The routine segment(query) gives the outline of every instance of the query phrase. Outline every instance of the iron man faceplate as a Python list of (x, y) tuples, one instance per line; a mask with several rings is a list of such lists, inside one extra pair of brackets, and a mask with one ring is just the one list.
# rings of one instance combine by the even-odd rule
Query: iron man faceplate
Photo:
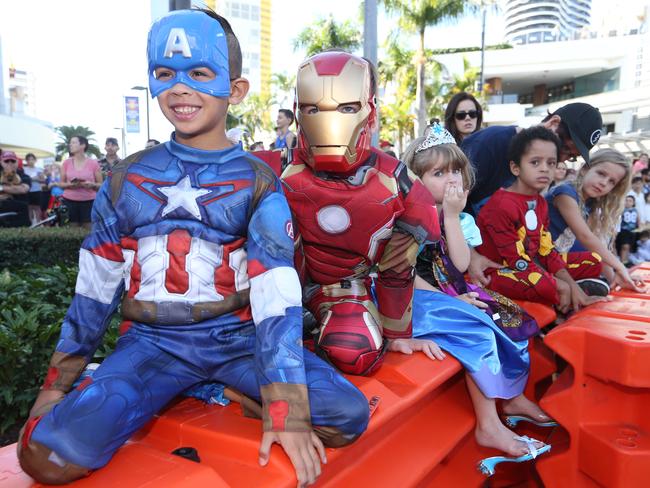
[(376, 124), (376, 108), (372, 67), (365, 59), (341, 51), (333, 51), (314, 55), (301, 64), (297, 73), (296, 104), (295, 108), (298, 127), (298, 156), (314, 170), (320, 172), (349, 173), (359, 166), (369, 156), (372, 131)]

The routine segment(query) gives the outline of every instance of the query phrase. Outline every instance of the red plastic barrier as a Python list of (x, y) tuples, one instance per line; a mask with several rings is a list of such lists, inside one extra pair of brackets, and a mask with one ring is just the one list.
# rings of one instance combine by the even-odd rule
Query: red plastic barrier
[[(621, 488), (650, 486), (650, 417), (646, 414), (650, 403), (650, 303), (648, 295), (616, 293), (611, 302), (599, 303), (576, 314), (546, 337), (545, 343), (570, 363), (542, 400), (541, 406), (565, 428), (570, 438), (565, 449), (540, 459), (537, 464), (539, 473), (546, 487), (596, 487)], [(650, 278), (650, 266), (640, 270), (647, 271)]]
[[(433, 362), (420, 353), (408, 356), (389, 353), (379, 373), (370, 378), (356, 377), (351, 379), (369, 399), (378, 395), (380, 399), (367, 431), (359, 441), (345, 448), (327, 450), (328, 463), (324, 468), (318, 486), (415, 486), (423, 481), (464, 442), (473, 442), (474, 415), (466, 390), (460, 364), (452, 358)], [(273, 446), (269, 465), (262, 469), (257, 463), (261, 426), (259, 421), (243, 417), (237, 404), (226, 407), (209, 406), (193, 399), (185, 399), (172, 406), (138, 433), (121, 449), (107, 466), (74, 485), (82, 487), (125, 486), (129, 487), (154, 486), (192, 487), (201, 486), (228, 486), (285, 487), (296, 486), (292, 465), (279, 446)], [(0, 449), (0, 485), (13, 488), (36, 486), (17, 466), (14, 445)], [(474, 469), (479, 457), (471, 457), (461, 461), (472, 484), (464, 486), (480, 486), (483, 477)], [(178, 447), (195, 447), (202, 462), (197, 463), (169, 454)]]
[[(380, 399), (367, 431), (357, 443), (341, 449), (327, 449), (328, 462), (317, 486), (447, 486), (480, 487), (485, 479), (476, 469), (477, 460), (500, 453), (476, 445), (473, 434), (475, 419), (459, 363), (451, 358), (432, 362), (419, 352), (411, 356), (389, 353), (380, 371), (371, 378), (350, 377), (369, 399), (376, 397)], [(173, 487), (220, 486), (295, 487), (294, 469), (280, 447), (273, 446), (269, 465), (263, 469), (256, 463), (262, 427), (259, 421), (243, 417), (237, 404), (226, 407), (209, 406), (193, 399), (184, 399), (171, 406), (139, 432), (116, 455), (106, 467), (75, 483), (79, 487), (114, 487), (168, 486)], [(38, 486), (20, 470), (15, 457), (15, 445), (0, 449), (0, 484), (9, 488)], [(541, 486), (534, 481), (533, 464), (501, 465), (491, 481), (491, 486)], [(197, 463), (169, 454), (178, 447), (194, 447), (202, 462)], [(541, 323), (555, 318), (552, 310), (535, 304), (529, 310)], [(536, 357), (539, 344), (532, 344), (531, 356)]]
[[(556, 371), (556, 365), (552, 353), (544, 343), (541, 337), (534, 337), (529, 340), (529, 350), (531, 365), (528, 382), (525, 391), (527, 397), (538, 401), (549, 387), (552, 381), (552, 376)], [(555, 322), (557, 315), (553, 307), (547, 306), (539, 303), (520, 300), (515, 301), (536, 320), (541, 330)]]

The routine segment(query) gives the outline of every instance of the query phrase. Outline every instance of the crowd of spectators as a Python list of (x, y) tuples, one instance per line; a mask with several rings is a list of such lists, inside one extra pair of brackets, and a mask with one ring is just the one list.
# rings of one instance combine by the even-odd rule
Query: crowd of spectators
[[(627, 266), (643, 261), (650, 248), (650, 171), (647, 152), (639, 154), (630, 165), (629, 174), (610, 197), (606, 209), (600, 208), (593, 212), (595, 200), (580, 193), (590, 166), (575, 167), (575, 158), (580, 155), (584, 161), (589, 161), (590, 138), (600, 129), (601, 119), (597, 109), (585, 104), (569, 104), (544, 118), (540, 124), (555, 133), (561, 140), (561, 154), (545, 193), (549, 204), (550, 224), (557, 247), (562, 251), (591, 248), (607, 254), (605, 260), (616, 269), (613, 259)], [(92, 204), (99, 186), (119, 160), (119, 145), (116, 138), (108, 137), (105, 142), (105, 156), (98, 161), (87, 156), (88, 140), (81, 135), (70, 138), (68, 150), (71, 157), (60, 163), (56, 162), (39, 167), (34, 153), (25, 153), (24, 162), (12, 151), (0, 152), (0, 227), (36, 225), (46, 219), (50, 210), (61, 202), (68, 208), (70, 225), (89, 227)], [(515, 180), (509, 168), (507, 151), (510, 141), (521, 129), (515, 126), (498, 126), (482, 127), (483, 111), (480, 102), (469, 93), (461, 92), (452, 97), (445, 110), (444, 125), (470, 160), (477, 180), (470, 193), (466, 210), (476, 215), (492, 194)], [(279, 109), (276, 120), (276, 138), (268, 148), (272, 150), (282, 150), (295, 147), (296, 135), (290, 129), (296, 117), (290, 109)], [(235, 128), (227, 133), (232, 143), (240, 143), (250, 136), (246, 130)], [(486, 279), (480, 262), (470, 267), (470, 272), (479, 282)], [(389, 140), (380, 140), (379, 145), (382, 150), (395, 157), (394, 146)], [(248, 146), (249, 151), (254, 152), (266, 149), (262, 141), (252, 141)], [(578, 212), (586, 223), (584, 228), (578, 224), (572, 212)], [(157, 139), (148, 139), (146, 149), (161, 143)], [(608, 159), (617, 159), (617, 155), (610, 151)], [(611, 269), (608, 276), (610, 280), (617, 274)], [(598, 222), (607, 221), (606, 231)], [(582, 238), (576, 238), (575, 226)], [(586, 248), (582, 240), (590, 243)], [(567, 161), (574, 161), (571, 168)]]

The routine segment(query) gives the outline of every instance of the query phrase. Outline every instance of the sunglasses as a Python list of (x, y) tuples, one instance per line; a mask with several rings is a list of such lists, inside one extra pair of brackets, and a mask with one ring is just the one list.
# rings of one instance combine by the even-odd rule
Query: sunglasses
[(469, 114), (470, 119), (476, 119), (478, 116), (478, 111), (474, 110), (469, 110), (471, 111), (460, 111), (455, 113), (455, 119), (459, 121), (460, 121), (464, 120)]
[(3, 162), (12, 164), (16, 164), (17, 162), (17, 160), (9, 159), (5, 159), (7, 160), (3, 160)]

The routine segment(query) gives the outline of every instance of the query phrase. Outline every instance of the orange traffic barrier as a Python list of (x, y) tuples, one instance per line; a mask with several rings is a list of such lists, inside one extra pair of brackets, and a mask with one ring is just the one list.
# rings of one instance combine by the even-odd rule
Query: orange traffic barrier
[[(328, 460), (317, 486), (449, 486), (480, 487), (486, 480), (475, 468), (481, 458), (500, 454), (494, 450), (478, 447), (474, 439), (475, 418), (466, 389), (462, 367), (451, 356), (442, 361), (431, 361), (419, 352), (411, 356), (389, 353), (380, 371), (372, 377), (350, 377), (351, 381), (360, 388), (369, 400), (379, 398), (366, 433), (353, 445), (339, 449), (327, 449)], [(74, 486), (95, 488), (118, 485), (126, 487), (167, 486), (178, 488), (204, 486), (224, 487), (228, 486), (285, 487), (295, 486), (295, 475), (289, 460), (280, 447), (274, 444), (269, 465), (262, 469), (257, 462), (261, 430), (261, 421), (243, 417), (237, 404), (226, 407), (207, 405), (195, 399), (183, 399), (174, 403), (135, 435), (115, 456), (106, 467), (77, 482)], [(3, 488), (18, 488), (39, 486), (20, 470), (13, 445), (0, 449), (0, 483)], [(491, 486), (542, 486), (536, 482), (532, 463), (502, 466), (490, 480)], [(542, 323), (554, 320), (552, 309), (534, 304), (523, 304)], [(200, 459), (198, 463), (170, 454), (180, 447), (194, 447)], [(540, 438), (540, 432), (522, 432)]]
[[(534, 337), (529, 340), (529, 352), (531, 365), (529, 375), (529, 379), (525, 390), (525, 394), (529, 399), (538, 401), (549, 387), (552, 382), (553, 375), (556, 371), (556, 365), (552, 353), (544, 343), (542, 337)], [(540, 303), (532, 302), (521, 300), (516, 300), (516, 303), (529, 313), (537, 322), (541, 330), (555, 322), (557, 315), (554, 308)]]
[[(537, 469), (545, 485), (550, 488), (568, 486), (621, 488), (650, 486), (650, 418), (647, 414), (650, 395), (650, 295), (625, 292), (614, 294), (612, 301), (595, 304), (578, 313), (547, 335), (545, 343), (568, 362), (569, 366), (563, 371), (542, 400), (541, 406), (560, 423), (568, 435), (568, 441), (564, 449), (554, 450), (551, 456), (539, 458)], [(640, 268), (650, 282), (650, 266)]]
[[(355, 377), (351, 379), (369, 399), (378, 397), (379, 401), (367, 431), (358, 442), (342, 449), (327, 449), (328, 462), (319, 481), (318, 486), (414, 486), (426, 479), (463, 441), (472, 442), (475, 419), (465, 386), (460, 364), (453, 358), (432, 362), (422, 354), (407, 356), (389, 353), (381, 370), (371, 378)], [(261, 435), (261, 421), (243, 417), (237, 404), (224, 407), (207, 405), (195, 399), (183, 399), (170, 407), (133, 437), (116, 455), (106, 467), (75, 483), (79, 487), (127, 486), (171, 486), (175, 487), (224, 486), (295, 487), (295, 477), (289, 458), (274, 444), (269, 465), (263, 468), (258, 465), (258, 452)], [(0, 485), (11, 488), (38, 486), (18, 467), (14, 445), (0, 449)], [(178, 447), (193, 447), (197, 452), (201, 462), (195, 462), (169, 454)], [(479, 486), (483, 478), (474, 467), (479, 458), (469, 458), (465, 463), (468, 477), (474, 481), (470, 486)]]

